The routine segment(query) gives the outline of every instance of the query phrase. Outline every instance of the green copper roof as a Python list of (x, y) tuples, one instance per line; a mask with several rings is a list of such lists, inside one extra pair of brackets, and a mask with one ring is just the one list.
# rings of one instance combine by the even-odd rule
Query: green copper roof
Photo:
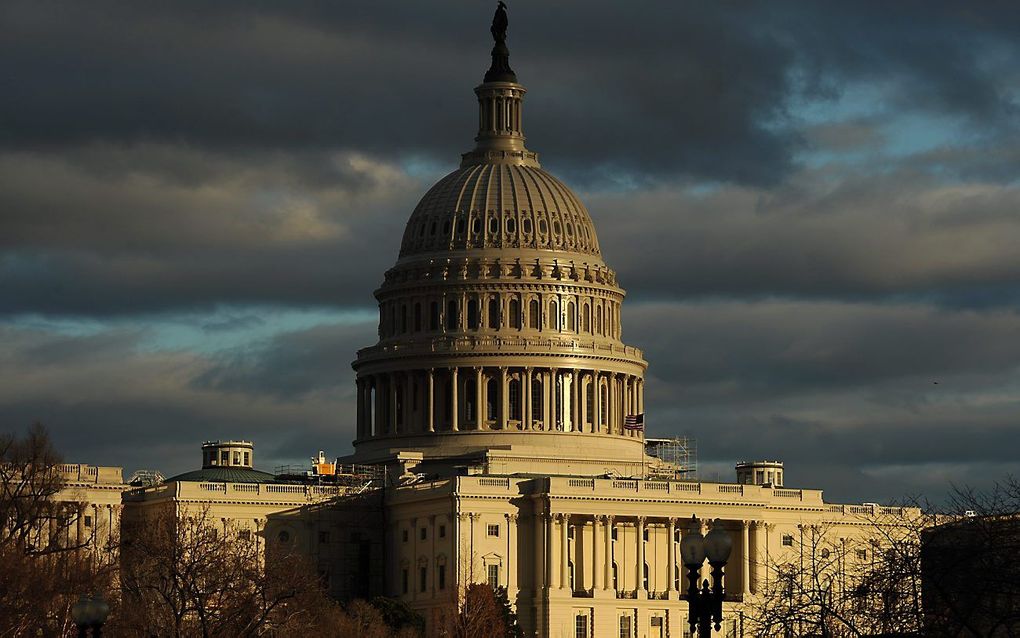
[(167, 483), (176, 481), (185, 482), (264, 483), (274, 482), (276, 478), (272, 474), (248, 468), (236, 467), (216, 467), (186, 472), (166, 479)]

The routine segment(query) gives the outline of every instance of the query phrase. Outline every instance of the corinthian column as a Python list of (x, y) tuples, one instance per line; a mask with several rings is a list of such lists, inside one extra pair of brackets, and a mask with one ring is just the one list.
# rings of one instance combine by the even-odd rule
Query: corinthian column
[(638, 517), (637, 520), (637, 582), (637, 598), (642, 599), (647, 597), (647, 591), (644, 585), (645, 546), (644, 540), (644, 536), (646, 521), (646, 517)]
[(578, 432), (582, 431), (579, 420), (579, 380), (580, 376), (576, 368), (571, 371), (571, 425), (570, 430)]
[(451, 408), (451, 431), (459, 431), (458, 419), (459, 413), (458, 388), (458, 368), (454, 366), (451, 370), (451, 395), (450, 399), (452, 404)]
[(614, 523), (614, 517), (610, 515), (604, 517), (605, 522), (604, 533), (605, 558), (603, 566), (604, 576), (604, 586), (606, 590), (611, 590), (615, 589), (615, 584), (613, 580), (613, 562), (612, 539), (612, 534)]
[(484, 401), (485, 395), (483, 391), (483, 369), (480, 367), (475, 367), (476, 394), (475, 399), (476, 408), (475, 412), (476, 430), (482, 430), (485, 423), (485, 403)]
[(434, 369), (431, 368), (427, 370), (427, 385), (426, 389), (427, 399), (426, 426), (427, 431), (433, 432), (435, 428), (434, 424), (435, 416), (434, 410), (435, 406), (434, 375)]
[(356, 382), (356, 393), (357, 399), (356, 412), (357, 416), (356, 425), (357, 437), (358, 439), (365, 438), (364, 389), (365, 384), (363, 379), (359, 378)]
[(507, 572), (506, 576), (508, 600), (513, 604), (517, 595), (517, 563), (518, 553), (516, 540), (518, 516), (516, 513), (509, 513), (505, 515), (507, 522)]
[(532, 368), (527, 366), (524, 370), (525, 374), (525, 379), (522, 390), (522, 396), (524, 403), (522, 411), (522, 418), (524, 421), (524, 429), (529, 430), (533, 428), (532, 407), (533, 403), (532, 394), (533, 390), (532, 379)]
[(676, 553), (675, 532), (677, 519), (671, 516), (668, 520), (668, 528), (667, 555), (668, 559), (667, 574), (667, 598), (672, 600), (673, 594), (676, 590), (675, 582), (676, 566)]
[(560, 550), (561, 565), (560, 576), (560, 588), (566, 590), (570, 588), (569, 567), (569, 541), (568, 537), (569, 527), (569, 514), (562, 514), (560, 517), (561, 537)]
[(505, 430), (509, 428), (508, 412), (509, 408), (508, 397), (508, 368), (504, 366), (499, 368), (500, 374), (500, 382), (499, 399), (500, 403), (499, 412), (499, 417), (500, 429)]
[(592, 536), (593, 554), (593, 591), (600, 591), (605, 589), (605, 572), (603, 565), (606, 559), (605, 555), (605, 547), (603, 539), (599, 539), (599, 535), (604, 525), (603, 521), (605, 517), (601, 515), (597, 515), (593, 517), (593, 532)]
[(741, 568), (742, 592), (744, 597), (750, 596), (750, 576), (749, 529), (749, 521), (743, 519), (741, 522), (741, 561), (742, 559)]

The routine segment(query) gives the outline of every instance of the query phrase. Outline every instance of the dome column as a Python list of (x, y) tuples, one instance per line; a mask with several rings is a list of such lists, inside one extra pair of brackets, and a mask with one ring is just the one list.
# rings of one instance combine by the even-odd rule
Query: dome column
[(477, 367), (473, 370), (475, 371), (476, 390), (475, 395), (475, 410), (476, 430), (482, 430), (486, 421), (484, 396), (483, 389), (483, 367)]
[(533, 428), (532, 407), (533, 403), (532, 396), (533, 391), (532, 382), (532, 373), (533, 369), (529, 367), (524, 368), (525, 378), (521, 392), (523, 403), (521, 414), (524, 424), (524, 430), (530, 430)]
[(593, 400), (592, 404), (593, 414), (593, 432), (602, 432), (601, 408), (602, 404), (602, 392), (600, 375), (599, 371), (595, 370), (592, 372), (593, 382)]
[(394, 372), (387, 375), (388, 383), (388, 396), (389, 402), (388, 427), (388, 431), (391, 435), (397, 433), (397, 376)]
[(500, 384), (498, 398), (500, 403), (499, 408), (498, 421), (500, 424), (500, 429), (505, 430), (509, 428), (508, 409), (509, 409), (508, 394), (508, 368), (504, 366), (499, 368), (500, 376)]
[(356, 423), (357, 439), (365, 438), (365, 405), (364, 396), (365, 384), (363, 379), (360, 378), (356, 380), (356, 403), (357, 419)]
[(426, 431), (434, 432), (434, 409), (435, 405), (434, 382), (434, 369), (430, 368), (427, 370), (426, 387), (426, 403), (427, 401), (425, 416), (426, 421), (425, 426)]
[(373, 375), (373, 383), (375, 394), (375, 404), (373, 414), (374, 435), (379, 436), (385, 433), (384, 421), (383, 417), (385, 413), (385, 394), (383, 391), (384, 387), (382, 375)]
[(558, 368), (550, 368), (549, 377), (549, 395), (550, 399), (548, 409), (547, 422), (550, 430), (558, 430), (562, 429), (562, 424), (560, 420), (560, 414), (563, 399), (560, 384), (560, 377)]
[(451, 431), (459, 431), (458, 418), (459, 409), (458, 376), (458, 368), (453, 366), (450, 370), (451, 396), (450, 395), (451, 406)]
[(578, 432), (582, 431), (578, 418), (579, 414), (578, 404), (579, 398), (579, 374), (576, 368), (571, 371), (571, 429)]

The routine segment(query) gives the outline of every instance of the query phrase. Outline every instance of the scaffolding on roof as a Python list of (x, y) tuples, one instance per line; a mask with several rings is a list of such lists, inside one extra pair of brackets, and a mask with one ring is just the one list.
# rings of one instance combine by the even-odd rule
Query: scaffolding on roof
[(670, 438), (645, 438), (645, 454), (654, 460), (648, 464), (646, 468), (647, 477), (657, 479), (692, 480), (697, 478), (697, 458), (696, 441), (693, 437), (682, 436)]

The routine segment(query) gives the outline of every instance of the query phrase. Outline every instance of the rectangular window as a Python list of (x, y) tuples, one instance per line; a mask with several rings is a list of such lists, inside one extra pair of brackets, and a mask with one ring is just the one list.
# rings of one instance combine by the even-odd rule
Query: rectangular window
[(500, 529), (498, 524), (488, 524), (487, 527), (487, 536), (492, 537), (498, 537), (499, 535)]
[(229, 454), (228, 452), (224, 450), (225, 451), (221, 451), (220, 457), (220, 461), (221, 465), (227, 465), (229, 462)]
[(438, 565), (438, 587), (441, 591), (445, 589), (445, 565)]
[(491, 564), (487, 566), (487, 576), (488, 584), (494, 589), (500, 586), (500, 566), (497, 564)]
[(632, 620), (630, 616), (621, 616), (619, 619), (619, 638), (632, 638)]
[(409, 576), (408, 569), (404, 568), (402, 571), (402, 591), (405, 596), (408, 592), (409, 586)]
[(250, 465), (250, 453), (248, 452), (244, 452), (244, 465), (246, 466)]
[(88, 528), (92, 528), (92, 516), (88, 515), (87, 515), (85, 516), (84, 517), (84, 526)]
[(408, 530), (404, 529), (403, 531), (402, 529), (402, 542), (408, 542), (409, 538)]
[(588, 638), (588, 616), (583, 614), (579, 614), (575, 616), (575, 638)]
[(446, 534), (446, 529), (445, 525), (440, 525), (439, 528), (439, 535), (438, 533), (439, 538), (445, 538)]
[(422, 566), (420, 569), (420, 592), (425, 592), (427, 589), (427, 567)]
[(785, 546), (793, 546), (793, 536), (788, 534), (782, 536), (782, 545)]
[(427, 528), (423, 527), (420, 530), (420, 540), (426, 540), (427, 538)]
[(857, 550), (856, 551), (856, 555), (859, 560), (867, 560), (867, 550), (863, 549), (859, 549)]
[(245, 541), (249, 541), (251, 537), (251, 531), (246, 529), (238, 531), (238, 536), (240, 540)]
[(240, 452), (235, 451), (233, 455), (234, 459), (234, 465), (240, 465), (241, 463), (241, 457)]
[(328, 531), (321, 531), (318, 533), (319, 543), (322, 544), (327, 544), (330, 540), (330, 536)]

